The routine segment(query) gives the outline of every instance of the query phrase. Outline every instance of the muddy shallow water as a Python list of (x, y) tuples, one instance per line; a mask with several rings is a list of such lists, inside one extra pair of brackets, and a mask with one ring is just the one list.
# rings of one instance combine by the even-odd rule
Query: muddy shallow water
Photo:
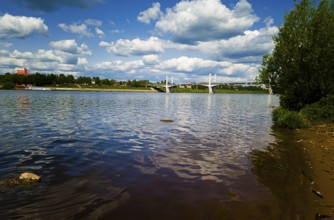
[[(310, 182), (304, 177), (311, 174), (302, 145), (294, 133), (272, 129), (271, 111), (278, 103), (278, 97), (265, 95), (191, 94), (98, 93), (79, 92), (21, 91), (0, 91), (0, 179), (6, 179), (21, 172), (32, 171), (43, 177), (41, 183), (31, 187), (0, 188), (0, 219), (166, 219), (313, 219), (316, 211), (312, 209), (314, 202), (310, 196)], [(160, 119), (169, 119), (175, 122), (165, 123)]]

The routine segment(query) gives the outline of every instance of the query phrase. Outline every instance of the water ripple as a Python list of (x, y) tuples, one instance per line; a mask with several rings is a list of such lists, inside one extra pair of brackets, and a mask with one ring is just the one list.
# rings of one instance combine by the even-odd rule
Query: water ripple
[[(47, 219), (79, 219), (85, 217), (93, 219), (106, 216), (119, 207), (130, 207), (147, 202), (145, 197), (159, 198), (163, 197), (166, 201), (172, 201), (176, 193), (180, 196), (179, 200), (186, 203), (194, 192), (196, 184), (201, 190), (196, 188), (196, 194), (202, 199), (231, 200), (236, 198), (240, 200), (254, 197), (253, 191), (261, 192), (255, 178), (251, 173), (251, 165), (246, 155), (254, 149), (262, 149), (275, 139), (271, 134), (271, 119), (267, 96), (251, 95), (247, 96), (237, 95), (177, 94), (151, 94), (43, 92), (0, 91), (0, 175), (1, 179), (11, 178), (21, 172), (32, 171), (42, 176), (42, 184), (29, 188), (1, 188), (0, 209), (0, 218)], [(173, 119), (174, 123), (160, 123), (161, 118)], [(155, 208), (153, 201), (148, 203)]]

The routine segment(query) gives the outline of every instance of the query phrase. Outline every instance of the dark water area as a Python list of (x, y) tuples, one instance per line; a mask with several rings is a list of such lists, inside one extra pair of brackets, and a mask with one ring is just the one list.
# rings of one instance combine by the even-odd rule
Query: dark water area
[[(30, 171), (42, 176), (41, 183), (28, 187), (0, 187), (0, 219), (306, 219), (314, 214), (310, 211), (306, 197), (302, 196), (307, 187), (299, 184), (299, 177), (305, 161), (290, 133), (272, 130), (271, 112), (273, 107), (278, 105), (278, 97), (265, 95), (205, 94), (167, 94), (82, 92), (22, 91), (0, 91), (0, 180), (10, 178), (22, 172)], [(160, 119), (172, 119), (174, 123), (162, 123)]]

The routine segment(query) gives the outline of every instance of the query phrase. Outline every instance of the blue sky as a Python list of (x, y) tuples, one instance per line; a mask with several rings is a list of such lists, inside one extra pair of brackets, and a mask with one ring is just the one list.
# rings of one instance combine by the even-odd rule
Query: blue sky
[(29, 67), (32, 72), (64, 74), (71, 74), (75, 76), (97, 76), (104, 78), (120, 80), (147, 79), (154, 82), (164, 80), (166, 76), (173, 76), (175, 82), (180, 83), (204, 81), (209, 73), (216, 74), (219, 82), (238, 82), (253, 81), (258, 72), (263, 54), (271, 51), (274, 47), (272, 36), (278, 33), (278, 27), (284, 22), (284, 15), (294, 7), (293, 0), (278, 1), (274, 0), (198, 0), (186, 1), (166, 0), (162, 1), (150, 0), (61, 0), (54, 1), (35, 0), (1, 0), (0, 7), (0, 73), (13, 72), (18, 67)]

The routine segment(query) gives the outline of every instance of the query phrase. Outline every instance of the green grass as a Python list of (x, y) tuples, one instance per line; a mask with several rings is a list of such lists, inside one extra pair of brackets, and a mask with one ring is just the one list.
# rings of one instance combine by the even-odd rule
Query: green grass
[[(268, 94), (268, 91), (262, 90), (256, 90), (258, 91), (252, 90), (246, 90), (228, 89), (216, 89), (216, 93), (221, 94)], [(175, 93), (207, 93), (210, 91), (207, 89), (194, 89), (182, 88), (178, 88), (174, 87), (176, 88), (172, 88), (172, 92)]]
[(294, 129), (299, 128), (303, 128), (314, 124), (321, 123), (334, 123), (334, 95), (330, 95), (323, 98), (319, 101), (310, 105), (306, 106), (298, 112), (294, 111), (290, 111), (281, 107), (274, 109), (273, 114), (273, 119), (275, 126), (286, 128)]

